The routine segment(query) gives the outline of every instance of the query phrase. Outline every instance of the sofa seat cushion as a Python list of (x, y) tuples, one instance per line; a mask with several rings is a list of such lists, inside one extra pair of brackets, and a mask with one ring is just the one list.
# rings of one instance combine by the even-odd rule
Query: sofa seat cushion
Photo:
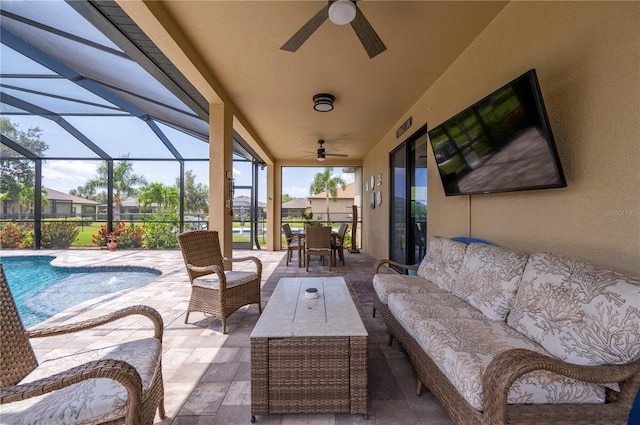
[(511, 308), (514, 298), (528, 259), (528, 255), (502, 247), (475, 243), (469, 245), (465, 253), (453, 292), (484, 313), (490, 320), (504, 320)]
[[(116, 381), (102, 378), (100, 379), (89, 379), (53, 392), (18, 402), (3, 404), (1, 408), (2, 424), (37, 424), (44, 423), (48, 425), (77, 423), (88, 424), (108, 422), (125, 416), (128, 396), (125, 388)], [(40, 364), (33, 372), (23, 379), (21, 383), (32, 382), (93, 360), (112, 359), (125, 361), (137, 370), (142, 380), (143, 392), (149, 389), (156, 372), (162, 348), (160, 341), (154, 338), (147, 338), (109, 347), (80, 353), (46, 361)]]
[[(477, 410), (483, 410), (483, 398), (482, 377), (489, 364), (497, 355), (510, 349), (523, 348), (547, 354), (542, 347), (511, 328), (503, 321), (441, 318), (437, 319), (425, 319), (419, 322), (401, 323), (405, 326), (413, 325), (417, 342), (467, 401)], [(546, 404), (563, 403), (605, 403), (605, 387), (578, 381), (546, 371), (534, 371), (523, 376), (511, 386), (508, 396), (508, 403)]]
[(421, 262), (417, 271), (417, 275), (435, 284), (442, 289), (452, 292), (468, 244), (441, 237), (435, 236), (430, 239), (426, 255)]
[[(257, 273), (244, 271), (225, 271), (226, 281), (226, 288), (230, 288), (244, 284), (258, 279)], [(216, 273), (199, 277), (193, 280), (193, 285), (210, 289), (219, 290), (219, 279)]]
[(539, 343), (551, 354), (568, 362), (583, 365), (625, 364), (640, 359), (640, 283), (637, 279), (628, 277), (606, 270), (599, 269), (590, 264), (553, 254), (537, 253), (530, 257), (507, 322), (513, 328)]
[(390, 293), (413, 293), (415, 294), (422, 293), (443, 292), (443, 290), (431, 282), (421, 277), (417, 276), (394, 274), (384, 274), (376, 273), (373, 279), (373, 286), (380, 301), (384, 304), (388, 304), (388, 298)]
[(484, 314), (463, 300), (453, 294), (445, 292), (440, 293), (426, 294), (396, 293), (389, 294), (389, 309), (393, 315), (397, 318), (400, 323), (410, 324), (404, 328), (415, 339), (417, 339), (416, 335), (412, 334), (413, 330), (417, 328), (417, 323), (427, 318), (447, 318), (486, 319)]

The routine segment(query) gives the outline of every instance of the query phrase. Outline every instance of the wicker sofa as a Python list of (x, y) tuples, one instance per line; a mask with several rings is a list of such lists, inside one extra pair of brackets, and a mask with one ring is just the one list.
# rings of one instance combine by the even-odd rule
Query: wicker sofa
[(386, 263), (417, 271), (417, 275), (378, 273), (374, 276), (375, 299), (374, 310), (382, 314), (392, 337), (397, 338), (407, 352), (418, 376), (417, 394), (425, 384), (440, 401), (456, 424), (627, 424), (630, 410), (640, 385), (640, 281), (569, 258), (546, 253), (528, 255), (501, 247), (475, 243), (468, 244), (433, 236), (426, 256), (419, 266), (410, 266), (383, 259), (376, 264), (376, 273)]

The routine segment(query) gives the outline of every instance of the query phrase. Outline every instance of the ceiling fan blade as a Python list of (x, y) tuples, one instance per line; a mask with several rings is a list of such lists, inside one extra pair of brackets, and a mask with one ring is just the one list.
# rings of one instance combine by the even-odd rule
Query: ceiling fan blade
[(356, 17), (351, 23), (351, 25), (370, 58), (372, 58), (381, 53), (387, 49), (382, 41), (359, 8), (356, 2)]
[(325, 156), (342, 157), (348, 157), (348, 154), (329, 153), (325, 153)]
[(324, 21), (328, 19), (328, 14), (329, 4), (328, 4), (316, 14), (293, 35), (280, 49), (283, 50), (294, 52), (315, 32)]

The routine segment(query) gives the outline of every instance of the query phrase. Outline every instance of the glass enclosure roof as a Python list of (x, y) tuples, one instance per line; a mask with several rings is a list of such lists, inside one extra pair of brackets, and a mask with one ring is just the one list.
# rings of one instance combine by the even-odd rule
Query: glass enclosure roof
[[(44, 141), (50, 146), (42, 155), (43, 159), (79, 158), (88, 159), (153, 159), (202, 160), (208, 158), (208, 111), (199, 107), (201, 100), (195, 100), (143, 53), (104, 13), (105, 8), (117, 8), (114, 2), (84, 2), (55, 0), (31, 1), (2, 0), (0, 4), (0, 113), (24, 130), (38, 126), (43, 130)], [(9, 148), (20, 141), (10, 139), (8, 134), (2, 134), (2, 142)]]

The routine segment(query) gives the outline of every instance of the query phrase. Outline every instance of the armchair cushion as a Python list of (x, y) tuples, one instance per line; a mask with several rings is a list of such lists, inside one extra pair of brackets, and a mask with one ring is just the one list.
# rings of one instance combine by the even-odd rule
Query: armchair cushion
[[(102, 378), (86, 380), (47, 394), (0, 406), (2, 424), (35, 424), (44, 423), (48, 425), (76, 423), (89, 424), (101, 423), (125, 417), (127, 409), (127, 393), (124, 387), (114, 380)], [(148, 390), (158, 369), (162, 348), (161, 341), (155, 338), (146, 338), (96, 350), (89, 351), (46, 361), (41, 364), (19, 383), (30, 383), (93, 360), (108, 359), (121, 360), (133, 366), (139, 373), (144, 391)]]
[[(252, 282), (259, 278), (256, 272), (238, 271), (225, 271), (224, 273), (226, 277), (226, 287), (229, 288), (238, 286)], [(219, 277), (214, 273), (209, 275), (198, 277), (193, 280), (193, 285), (209, 289), (219, 290)]]

